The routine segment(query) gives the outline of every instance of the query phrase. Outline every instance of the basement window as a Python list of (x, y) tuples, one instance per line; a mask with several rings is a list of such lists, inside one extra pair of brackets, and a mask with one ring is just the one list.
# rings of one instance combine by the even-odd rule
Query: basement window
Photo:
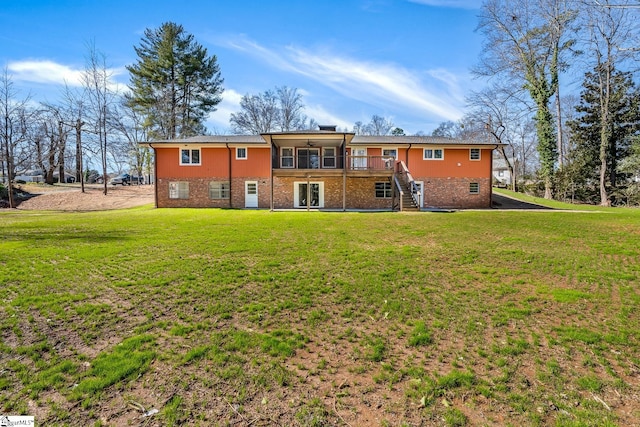
[(378, 198), (391, 198), (392, 196), (392, 187), (390, 182), (376, 182), (375, 185), (375, 197)]
[(209, 184), (209, 195), (210, 199), (229, 199), (230, 195), (230, 186), (228, 181), (211, 181)]
[(183, 181), (181, 182), (169, 182), (169, 199), (189, 199), (189, 182)]
[(472, 194), (479, 194), (480, 192), (480, 190), (479, 183), (475, 182), (473, 182), (469, 184), (469, 193)]

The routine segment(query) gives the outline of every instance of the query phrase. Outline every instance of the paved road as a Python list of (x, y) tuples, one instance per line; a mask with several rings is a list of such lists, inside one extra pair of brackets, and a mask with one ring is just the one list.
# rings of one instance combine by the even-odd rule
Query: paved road
[(499, 194), (493, 193), (492, 196), (492, 207), (495, 209), (526, 210), (532, 209), (547, 210), (551, 210), (551, 208), (531, 203), (529, 203), (507, 197)]

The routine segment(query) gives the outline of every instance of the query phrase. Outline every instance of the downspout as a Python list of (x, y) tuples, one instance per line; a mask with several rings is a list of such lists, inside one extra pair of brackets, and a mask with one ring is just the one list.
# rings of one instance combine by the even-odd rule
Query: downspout
[(406, 159), (405, 165), (406, 164), (408, 170), (409, 164), (409, 153), (412, 146), (412, 143), (409, 143), (409, 147), (407, 149), (405, 157)]
[(232, 198), (232, 187), (233, 189), (232, 180), (232, 162), (231, 147), (230, 149), (229, 144), (228, 141), (225, 145), (228, 151), (228, 159), (229, 181), (229, 208), (233, 209)]
[(489, 208), (492, 208), (493, 206), (492, 202), (493, 190), (492, 184), (493, 180), (493, 150), (497, 149), (499, 145), (495, 145), (491, 152), (489, 170), (489, 191), (490, 195), (489, 202)]
[(342, 158), (343, 164), (343, 212), (346, 211), (346, 173), (347, 169), (346, 146), (346, 137), (344, 133), (343, 136), (343, 148), (342, 146), (343, 154)]
[[(270, 164), (271, 162), (270, 171), (270, 211), (273, 212), (274, 210), (274, 193), (273, 189), (274, 185), (274, 179), (273, 172), (274, 168), (273, 164), (274, 146), (273, 142), (271, 139), (270, 148)], [(277, 153), (276, 156), (277, 158)]]
[(158, 208), (158, 169), (157, 152), (155, 147), (150, 143), (149, 146), (153, 149), (154, 153), (154, 181), (155, 187), (154, 185), (155, 201), (155, 208)]

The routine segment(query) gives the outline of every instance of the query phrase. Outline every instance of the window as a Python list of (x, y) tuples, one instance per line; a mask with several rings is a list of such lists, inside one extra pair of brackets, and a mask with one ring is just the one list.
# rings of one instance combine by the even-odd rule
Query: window
[(334, 168), (336, 167), (336, 163), (335, 148), (324, 148), (323, 151), (323, 168)]
[(444, 158), (444, 154), (443, 149), (424, 149), (423, 159), (426, 160), (443, 160)]
[(237, 147), (236, 150), (236, 159), (239, 160), (243, 160), (247, 159), (247, 148), (245, 147)]
[(169, 199), (189, 199), (189, 182), (182, 182), (169, 182)]
[(382, 156), (385, 157), (393, 157), (394, 160), (397, 160), (397, 149), (391, 149), (383, 148), (382, 151)]
[(209, 185), (209, 195), (210, 199), (229, 199), (230, 191), (230, 187), (229, 182), (225, 181), (211, 181)]
[(392, 187), (390, 182), (376, 182), (375, 185), (375, 197), (378, 198), (391, 198), (392, 196)]
[(281, 148), (281, 167), (284, 168), (293, 168), (294, 166), (294, 153), (293, 148)]
[(475, 182), (471, 182), (469, 186), (469, 190), (470, 194), (479, 194), (480, 192), (479, 183)]
[(481, 150), (478, 148), (474, 148), (470, 149), (470, 160), (474, 160), (476, 161), (481, 159)]
[(498, 176), (501, 177), (505, 176), (504, 175), (504, 171), (503, 170), (499, 170), (498, 172)]
[(181, 149), (181, 153), (180, 164), (183, 165), (200, 165), (200, 149)]

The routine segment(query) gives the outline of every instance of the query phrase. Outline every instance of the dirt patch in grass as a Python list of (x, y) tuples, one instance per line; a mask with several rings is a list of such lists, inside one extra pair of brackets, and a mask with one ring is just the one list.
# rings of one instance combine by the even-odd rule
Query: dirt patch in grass
[(86, 185), (84, 194), (78, 186), (58, 186), (36, 185), (22, 185), (21, 190), (31, 195), (17, 205), (19, 210), (44, 210), (67, 211), (97, 211), (129, 208), (154, 203), (154, 185), (108, 186), (106, 196), (102, 186), (94, 185)]

